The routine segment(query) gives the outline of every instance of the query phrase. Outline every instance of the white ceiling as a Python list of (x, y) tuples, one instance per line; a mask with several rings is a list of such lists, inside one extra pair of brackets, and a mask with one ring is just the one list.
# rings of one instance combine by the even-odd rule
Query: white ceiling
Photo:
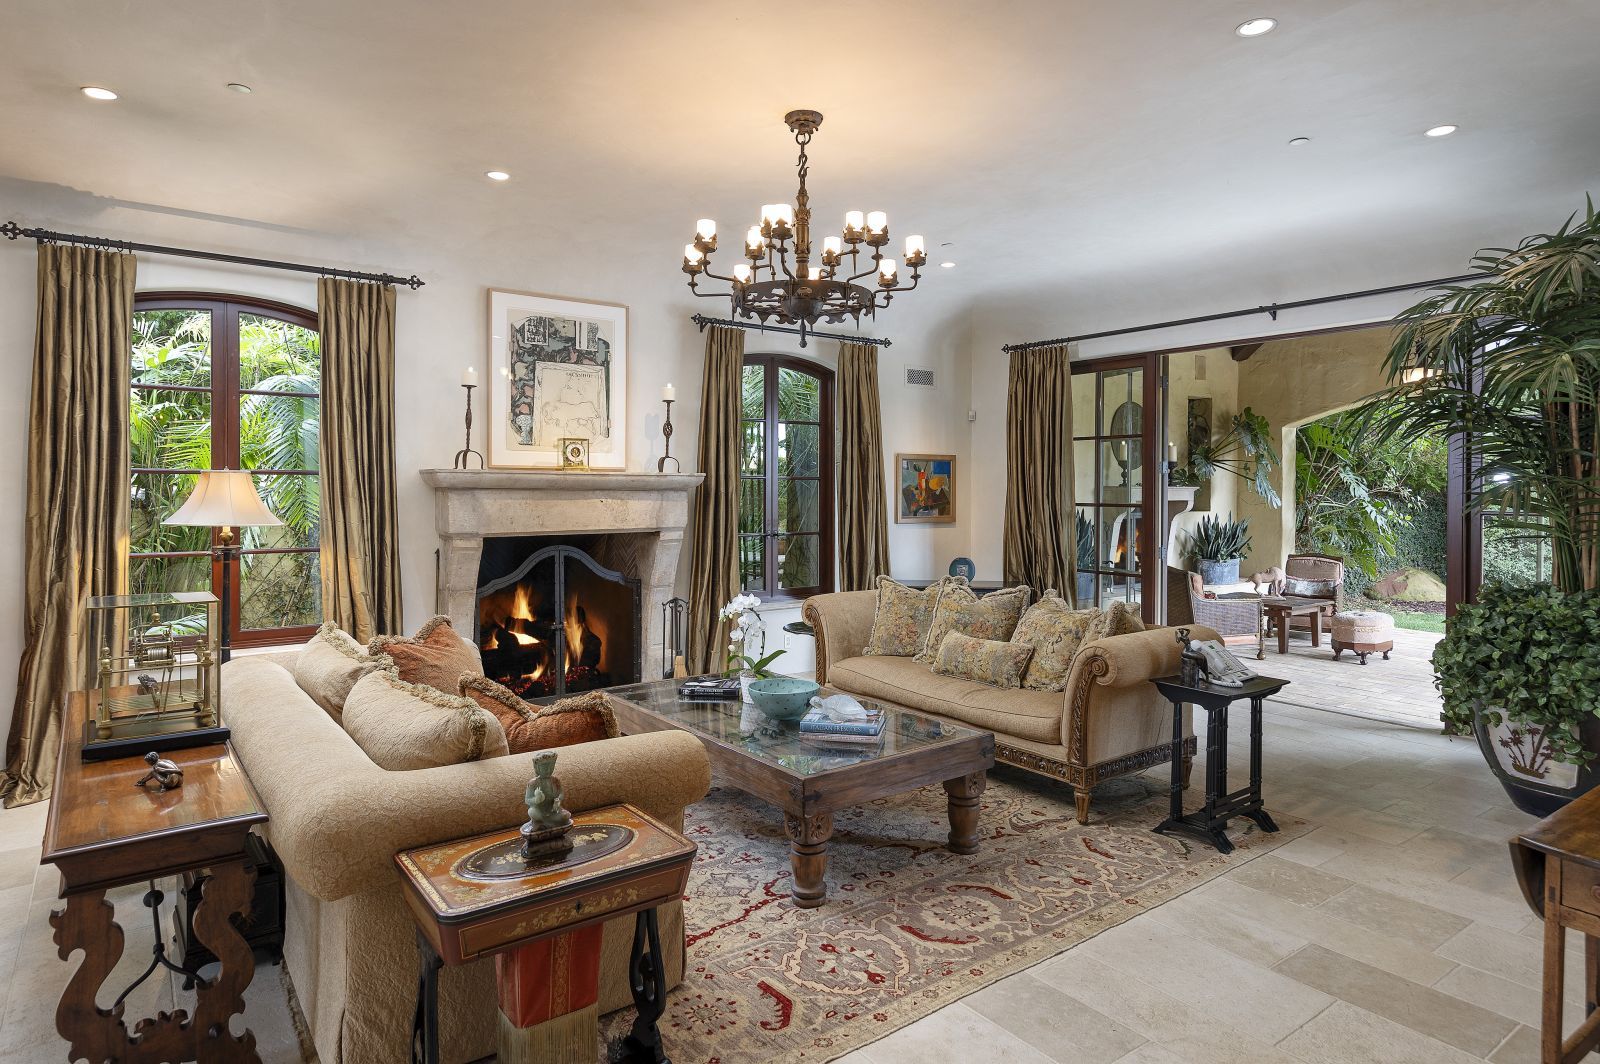
[[(732, 244), (763, 202), (792, 196), (794, 147), (780, 117), (790, 107), (816, 107), (827, 117), (811, 149), (813, 205), (827, 232), (847, 208), (888, 209), (895, 234), (925, 233), (933, 256), (960, 263), (930, 279), (949, 296), (1003, 306), (1044, 300), (1090, 308), (1203, 310), (1458, 272), (1473, 249), (1557, 224), (1600, 182), (1600, 4), (1591, 0), (860, 0), (795, 3), (653, 0), (363, 0), (8, 0), (0, 14), (8, 58), (0, 68), (0, 175), (168, 209), (362, 238), (516, 242), (532, 256), (653, 256), (671, 273), (697, 216), (714, 215)], [(1232, 27), (1257, 14), (1278, 18), (1278, 30), (1257, 40), (1238, 39)], [(93, 104), (76, 91), (84, 83), (113, 86), (121, 100)], [(1449, 121), (1461, 132), (1435, 141), (1420, 131)], [(503, 186), (481, 177), (493, 167), (513, 173)], [(231, 80), (253, 85), (251, 96), (225, 90)]]

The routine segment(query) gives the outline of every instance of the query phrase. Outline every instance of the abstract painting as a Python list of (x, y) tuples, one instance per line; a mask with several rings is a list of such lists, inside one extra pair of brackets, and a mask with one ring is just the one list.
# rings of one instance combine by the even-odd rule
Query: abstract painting
[(898, 489), (895, 507), (896, 523), (955, 523), (955, 455), (897, 454), (896, 459)]

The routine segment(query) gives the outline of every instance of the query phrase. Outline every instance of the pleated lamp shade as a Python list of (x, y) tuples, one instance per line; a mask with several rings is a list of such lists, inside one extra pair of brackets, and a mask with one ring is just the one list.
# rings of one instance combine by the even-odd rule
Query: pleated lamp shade
[(200, 473), (196, 485), (187, 500), (162, 523), (170, 525), (216, 527), (277, 526), (283, 522), (267, 508), (257, 492), (250, 474), (246, 471), (214, 470)]

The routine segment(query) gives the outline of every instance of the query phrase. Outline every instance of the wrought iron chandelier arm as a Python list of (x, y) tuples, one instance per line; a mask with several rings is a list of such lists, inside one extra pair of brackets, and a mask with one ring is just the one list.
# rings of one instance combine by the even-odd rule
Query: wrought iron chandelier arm
[(881, 250), (874, 248), (871, 258), (871, 265), (864, 271), (854, 274), (847, 278), (847, 281), (852, 283), (857, 280), (870, 276), (876, 275), (879, 271), (879, 264), (883, 257)]

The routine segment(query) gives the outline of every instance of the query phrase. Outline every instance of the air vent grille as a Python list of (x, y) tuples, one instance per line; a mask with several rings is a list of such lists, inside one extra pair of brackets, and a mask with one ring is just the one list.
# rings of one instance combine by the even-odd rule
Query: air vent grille
[(934, 387), (936, 383), (934, 370), (925, 368), (906, 367), (905, 372), (905, 383), (910, 386), (927, 387)]

